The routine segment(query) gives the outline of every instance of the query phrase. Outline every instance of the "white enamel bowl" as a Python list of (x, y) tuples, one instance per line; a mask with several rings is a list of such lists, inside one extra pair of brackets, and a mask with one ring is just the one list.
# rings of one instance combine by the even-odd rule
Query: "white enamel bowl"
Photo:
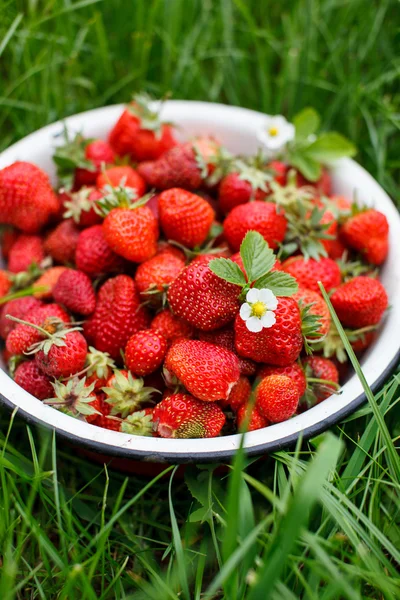
[[(55, 429), (60, 436), (79, 446), (106, 455), (157, 462), (196, 462), (228, 460), (239, 446), (241, 436), (235, 435), (210, 439), (176, 440), (137, 436), (106, 430), (72, 418), (44, 404), (19, 387), (4, 371), (0, 369), (0, 400), (11, 409), (18, 407), (18, 413), (28, 420)], [(400, 296), (400, 245), (396, 244), (400, 237), (400, 219), (397, 210), (388, 196), (372, 177), (354, 161), (346, 159), (335, 164), (331, 171), (334, 191), (352, 198), (354, 194), (362, 202), (377, 208), (387, 216), (390, 224), (390, 253), (382, 271), (382, 281), (387, 290), (391, 306), (377, 339), (363, 357), (362, 364), (368, 382), (374, 390), (384, 381), (397, 362), (400, 348), (400, 305), (396, 301)], [(181, 125), (180, 135), (185, 137), (208, 133), (214, 135), (234, 153), (251, 154), (258, 148), (256, 133), (263, 121), (264, 115), (247, 109), (208, 103), (184, 101), (168, 101), (163, 108), (163, 118)], [(316, 435), (354, 411), (365, 399), (362, 387), (356, 376), (352, 376), (345, 384), (341, 394), (333, 396), (308, 411), (285, 422), (246, 434), (245, 446), (249, 454), (259, 455), (293, 444), (301, 433), (306, 438)], [(56, 142), (54, 137), (62, 131), (63, 123), (57, 122), (30, 135), (3, 152), (0, 158), (0, 168), (18, 160), (30, 161), (42, 167), (55, 182), (55, 172), (51, 156)], [(104, 138), (123, 110), (123, 106), (111, 106), (82, 113), (65, 119), (68, 130), (83, 132), (85, 136)]]

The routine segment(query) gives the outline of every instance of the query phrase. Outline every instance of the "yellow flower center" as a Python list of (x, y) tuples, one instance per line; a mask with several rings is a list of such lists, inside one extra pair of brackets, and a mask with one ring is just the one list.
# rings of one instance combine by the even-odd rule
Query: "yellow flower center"
[(252, 304), (252, 315), (257, 317), (260, 318), (267, 312), (267, 308), (265, 304), (259, 301)]
[(273, 137), (277, 136), (279, 132), (278, 131), (277, 127), (271, 127), (269, 130), (269, 134), (272, 138)]

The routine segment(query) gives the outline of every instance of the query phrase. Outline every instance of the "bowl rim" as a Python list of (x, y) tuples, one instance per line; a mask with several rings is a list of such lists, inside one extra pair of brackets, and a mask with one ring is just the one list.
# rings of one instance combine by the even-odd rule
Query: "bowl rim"
[[(53, 429), (63, 440), (108, 456), (156, 462), (188, 463), (193, 462), (216, 462), (232, 458), (242, 439), (242, 433), (204, 440), (178, 440), (133, 436), (103, 429), (74, 419), (42, 403), (17, 385), (5, 371), (0, 369), (0, 402), (11, 410), (15, 409), (26, 421)], [(362, 404), (367, 399), (358, 381), (355, 397), (339, 408), (324, 412), (321, 408), (321, 404), (286, 422), (270, 426), (268, 430), (286, 429), (284, 425), (296, 420), (300, 426), (295, 431), (287, 432), (268, 441), (252, 443), (257, 432), (245, 433), (244, 447), (248, 456), (265, 454), (295, 444), (299, 437), (308, 439), (317, 435), (346, 417)], [(163, 107), (163, 116), (169, 119), (172, 112), (176, 121), (195, 120), (204, 127), (208, 119), (224, 123), (227, 129), (232, 125), (239, 131), (239, 126), (235, 119), (244, 119), (250, 128), (258, 128), (267, 115), (245, 108), (213, 103), (195, 101), (169, 100)], [(48, 143), (65, 125), (72, 130), (95, 119), (102, 121), (102, 126), (109, 128), (123, 110), (124, 105), (119, 104), (95, 109), (76, 114), (46, 126), (28, 135), (11, 146), (0, 155), (0, 168), (18, 158), (28, 146), (34, 144), (38, 147), (46, 138)], [(335, 168), (347, 168), (353, 177), (364, 179), (364, 187), (368, 185), (382, 198), (386, 208), (395, 221), (395, 228), (400, 234), (400, 216), (390, 198), (369, 173), (353, 160), (345, 159), (336, 163)], [(392, 348), (390, 359), (381, 371), (369, 373), (367, 378), (373, 391), (380, 387), (396, 366), (400, 358), (400, 342)], [(41, 407), (59, 415), (48, 420), (27, 409), (37, 405), (39, 414), (44, 412)], [(300, 418), (309, 412), (322, 417), (307, 425), (307, 418)], [(72, 421), (76, 423), (76, 433), (67, 425)], [(400, 281), (396, 282), (397, 289), (400, 293)], [(400, 311), (395, 318), (400, 322)], [(323, 403), (330, 403), (332, 397)], [(210, 444), (214, 448), (206, 450)], [(103, 432), (103, 436), (98, 435), (99, 431)], [(99, 437), (107, 438), (102, 442)]]

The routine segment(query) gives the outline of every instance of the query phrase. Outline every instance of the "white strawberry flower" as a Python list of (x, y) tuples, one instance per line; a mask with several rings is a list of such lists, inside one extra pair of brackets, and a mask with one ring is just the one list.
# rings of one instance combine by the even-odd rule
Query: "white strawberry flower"
[(287, 143), (295, 138), (295, 128), (293, 124), (288, 122), (282, 115), (268, 116), (264, 121), (263, 126), (258, 133), (258, 139), (267, 150), (275, 154), (283, 150)]
[(240, 317), (245, 321), (247, 329), (255, 334), (259, 332), (264, 328), (270, 328), (275, 324), (276, 320), (274, 311), (278, 305), (278, 300), (272, 291), (267, 288), (260, 289), (252, 288), (246, 293), (246, 302), (243, 303), (240, 309)]

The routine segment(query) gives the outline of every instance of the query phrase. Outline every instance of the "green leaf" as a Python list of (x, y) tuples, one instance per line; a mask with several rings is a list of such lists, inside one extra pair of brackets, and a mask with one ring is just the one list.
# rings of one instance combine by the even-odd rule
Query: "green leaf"
[(303, 151), (307, 157), (319, 162), (323, 163), (339, 159), (339, 158), (347, 156), (354, 156), (357, 150), (353, 143), (348, 140), (343, 136), (335, 132), (328, 132), (320, 135), (317, 140), (304, 149)]
[(210, 507), (208, 506), (202, 506), (199, 508), (190, 513), (189, 522), (193, 523), (196, 522), (200, 522), (202, 523), (212, 518), (212, 512)]
[(312, 157), (305, 154), (305, 149), (301, 150), (294, 150), (289, 153), (288, 161), (290, 165), (298, 169), (303, 176), (307, 179), (312, 182), (316, 181), (321, 177), (322, 169), (321, 164), (316, 160)]
[(243, 240), (240, 249), (240, 253), (249, 282), (253, 282), (254, 281), (271, 270), (275, 262), (275, 256), (265, 240), (261, 234), (255, 231), (249, 231)]
[(217, 258), (210, 261), (209, 266), (212, 272), (222, 279), (229, 282), (243, 287), (247, 283), (244, 275), (238, 264), (229, 259), (221, 258)]
[(287, 273), (278, 271), (270, 272), (257, 280), (253, 286), (259, 289), (266, 288), (271, 290), (276, 296), (291, 296), (298, 291), (298, 285), (296, 280), (292, 276)]
[(295, 125), (296, 134), (296, 138), (307, 139), (309, 135), (315, 134), (320, 125), (320, 118), (317, 112), (313, 108), (309, 107), (303, 110), (296, 115), (293, 120), (293, 124)]

